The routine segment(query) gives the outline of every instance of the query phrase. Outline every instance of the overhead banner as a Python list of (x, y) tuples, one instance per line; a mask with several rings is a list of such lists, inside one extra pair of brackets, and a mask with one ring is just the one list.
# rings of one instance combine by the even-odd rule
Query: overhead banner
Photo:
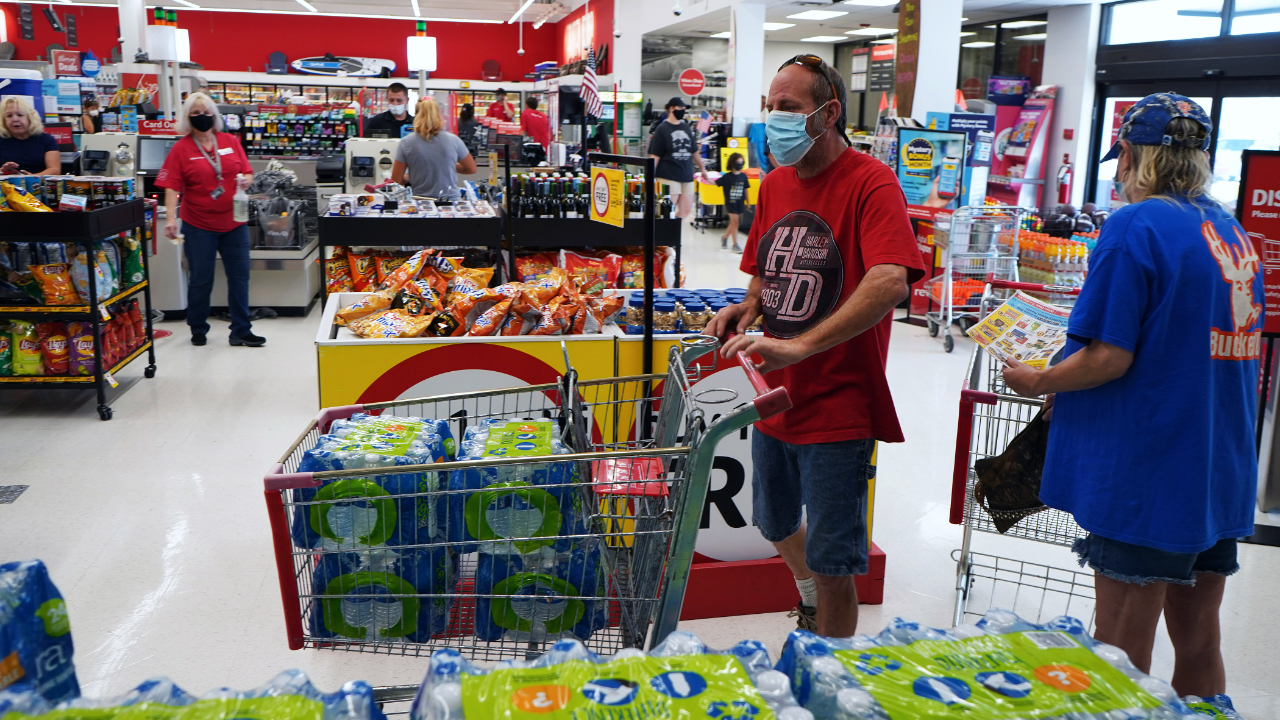
[(78, 46), (78, 41), (76, 25), (76, 16), (68, 12), (65, 16), (64, 28), (68, 47), (74, 48)]
[(591, 198), (590, 219), (623, 228), (624, 214), (624, 193), (625, 173), (621, 170), (596, 167), (591, 167)]
[(19, 17), (20, 35), (23, 40), (34, 40), (33, 10), (30, 4), (26, 3), (19, 3)]
[(873, 92), (884, 92), (893, 93), (895, 84), (895, 52), (896, 48), (894, 44), (874, 45), (871, 49), (868, 79), (869, 90)]
[(1236, 209), (1237, 218), (1252, 241), (1258, 257), (1262, 258), (1266, 310), (1263, 333), (1280, 335), (1280, 151), (1243, 150), (1241, 158), (1241, 178)]
[(919, 30), (921, 18), (919, 0), (901, 0), (898, 23), (896, 68), (894, 93), (897, 100), (899, 117), (911, 117), (912, 107), (916, 78), (919, 44)]

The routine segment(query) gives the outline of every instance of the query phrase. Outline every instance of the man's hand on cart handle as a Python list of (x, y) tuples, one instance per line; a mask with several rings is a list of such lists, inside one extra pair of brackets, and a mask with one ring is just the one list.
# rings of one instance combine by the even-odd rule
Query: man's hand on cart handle
[(731, 336), (721, 349), (722, 357), (731, 358), (742, 352), (748, 356), (759, 355), (764, 361), (754, 366), (762, 374), (767, 373), (784, 368), (802, 361), (811, 354), (802, 338), (788, 340), (765, 337), (756, 337), (739, 334)]
[[(732, 334), (744, 335), (760, 314), (758, 307), (754, 307), (747, 301), (729, 306), (719, 311), (706, 326), (702, 334), (718, 338), (723, 342)], [(722, 351), (722, 357), (732, 357)]]

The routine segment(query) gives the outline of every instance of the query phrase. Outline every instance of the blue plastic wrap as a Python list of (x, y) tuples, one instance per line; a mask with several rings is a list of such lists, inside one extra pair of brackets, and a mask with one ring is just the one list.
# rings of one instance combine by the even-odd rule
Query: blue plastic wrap
[[(475, 634), (480, 640), (544, 641), (570, 637), (586, 641), (596, 631), (608, 626), (608, 600), (590, 601), (563, 598), (567, 596), (605, 597), (607, 593), (598, 541), (589, 539), (577, 544), (568, 552), (557, 552), (549, 546), (525, 555), (480, 554), (475, 579), (476, 608), (475, 615)], [(510, 595), (512, 600), (489, 599), (486, 595)]]
[(73, 662), (73, 646), (68, 613), (61, 595), (49, 577), (47, 569), (40, 560), (0, 563), (0, 688), (8, 688), (17, 693), (32, 691), (51, 704), (77, 698), (80, 693)]
[(424, 643), (447, 628), (452, 601), (444, 597), (417, 598), (389, 597), (396, 595), (444, 595), (451, 593), (456, 577), (456, 560), (443, 547), (392, 553), (376, 550), (321, 555), (313, 574), (312, 589), (317, 596), (333, 595), (338, 597), (315, 597), (309, 615), (312, 635), (322, 638), (340, 637), (365, 640), (403, 640)]

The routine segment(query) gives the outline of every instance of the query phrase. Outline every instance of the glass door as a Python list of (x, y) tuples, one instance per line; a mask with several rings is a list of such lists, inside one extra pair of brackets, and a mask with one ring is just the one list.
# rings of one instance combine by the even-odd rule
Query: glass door
[(1250, 97), (1231, 96), (1222, 98), (1221, 109), (1214, 153), (1211, 194), (1234, 211), (1238, 197), (1241, 165), (1241, 152), (1246, 149), (1265, 150), (1280, 150), (1280, 99), (1280, 93), (1272, 96)]
[[(1104, 157), (1116, 140), (1126, 112), (1141, 98), (1158, 90), (1153, 89), (1139, 95), (1131, 85), (1114, 88), (1123, 94), (1116, 96), (1108, 96), (1099, 100), (1102, 110), (1095, 145), (1098, 149), (1096, 158)], [(1123, 201), (1114, 189), (1114, 181), (1117, 164), (1116, 160), (1095, 165), (1096, 184), (1092, 196), (1092, 201), (1100, 208), (1113, 208), (1122, 205)], [(1189, 96), (1194, 101), (1201, 105), (1212, 117), (1214, 109), (1214, 98), (1210, 95), (1194, 94)]]

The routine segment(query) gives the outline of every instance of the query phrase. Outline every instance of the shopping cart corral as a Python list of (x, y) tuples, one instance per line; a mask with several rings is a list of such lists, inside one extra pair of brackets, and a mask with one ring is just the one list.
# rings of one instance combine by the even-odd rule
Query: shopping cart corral
[[(1043, 507), (1003, 514), (1002, 521), (1017, 521), (1002, 534), (996, 527), (992, 513), (975, 499), (975, 461), (1000, 455), (1043, 407), (1043, 399), (1018, 396), (1004, 385), (1001, 362), (975, 343), (961, 393), (956, 440), (950, 518), (950, 523), (964, 526), (962, 545), (952, 556), (958, 561), (954, 621), (957, 625), (996, 607), (1009, 609), (1036, 623), (1063, 614), (1087, 620), (1091, 628), (1094, 611), (1093, 574), (1038, 561), (1046, 554), (1043, 549), (1035, 559), (1019, 559), (974, 551), (975, 533), (997, 534), (1014, 540), (992, 541), (994, 545), (1033, 552), (1035, 547), (1016, 542), (1022, 540), (1068, 548), (1085, 533), (1068, 513)], [(1047, 286), (990, 279), (980, 302), (984, 316), (1000, 305), (999, 294), (1014, 290), (1044, 292)], [(1048, 555), (1062, 555), (1061, 551), (1048, 551)]]
[[(557, 383), (327, 409), (307, 427), (264, 481), (290, 648), (306, 647), (418, 656), (446, 646), (478, 660), (530, 657), (561, 637), (577, 637), (598, 654), (613, 654), (625, 647), (653, 646), (677, 627), (716, 446), (721, 438), (791, 406), (785, 389), (769, 389), (744, 355), (739, 357), (760, 396), (708, 423), (689, 390), (701, 373), (694, 361), (719, 346), (715, 339), (695, 336), (671, 350), (668, 373), (579, 382), (572, 369)], [(335, 422), (357, 414), (446, 420), (460, 443), (470, 428), (496, 421), (550, 423), (565, 454), (475, 459), (377, 468), (298, 472), (303, 460)], [(392, 526), (405, 521), (407, 508), (411, 533), (396, 536)]]
[(949, 226), (940, 225), (935, 228), (934, 241), (944, 254), (943, 274), (927, 282), (925, 288), (937, 309), (925, 313), (929, 334), (935, 338), (942, 331), (944, 350), (949, 353), (954, 349), (954, 339), (950, 332), (952, 324), (959, 321), (966, 329), (980, 317), (980, 304), (984, 289), (984, 278), (991, 276), (1006, 281), (1018, 281), (1018, 237), (1022, 219), (1028, 212), (1023, 208), (1011, 206), (968, 206), (957, 209), (951, 217)]

